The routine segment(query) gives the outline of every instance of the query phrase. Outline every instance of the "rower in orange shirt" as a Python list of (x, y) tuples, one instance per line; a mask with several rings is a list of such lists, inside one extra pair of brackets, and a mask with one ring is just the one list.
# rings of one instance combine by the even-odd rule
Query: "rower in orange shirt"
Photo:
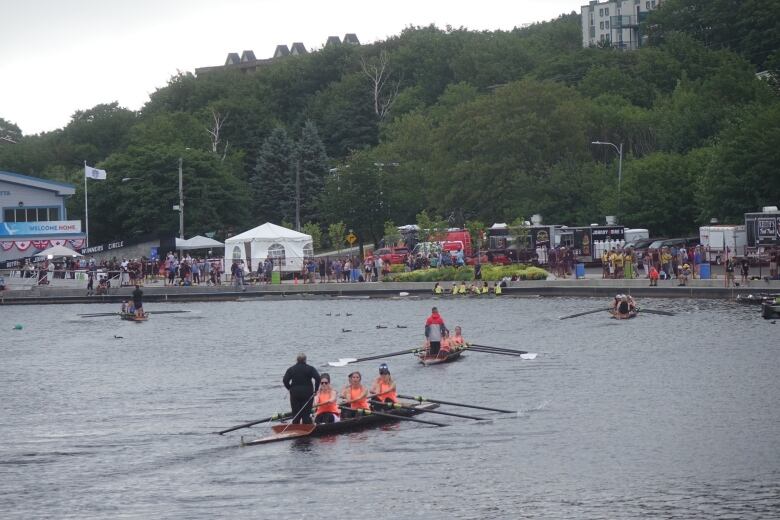
[(349, 374), (349, 384), (343, 388), (340, 396), (343, 400), (341, 406), (349, 406), (349, 410), (342, 409), (345, 413), (342, 415), (353, 417), (357, 415), (356, 410), (369, 410), (370, 406), (368, 400), (369, 391), (362, 383), (362, 377), (360, 372), (356, 371)]
[[(387, 363), (382, 363), (379, 367), (379, 375), (374, 381), (371, 388), (372, 400), (382, 403), (388, 403), (392, 404), (398, 401), (397, 396), (396, 385), (390, 373)], [(382, 405), (374, 403), (373, 408), (377, 409), (381, 409)]]
[(321, 376), (319, 389), (314, 398), (315, 416), (315, 424), (339, 422), (340, 418), (341, 410), (338, 405), (338, 393), (330, 384), (330, 375), (327, 373), (322, 373)]
[(454, 329), (454, 335), (451, 339), (451, 348), (455, 350), (460, 349), (465, 345), (465, 341), (462, 335), (462, 330), (460, 326), (456, 326)]

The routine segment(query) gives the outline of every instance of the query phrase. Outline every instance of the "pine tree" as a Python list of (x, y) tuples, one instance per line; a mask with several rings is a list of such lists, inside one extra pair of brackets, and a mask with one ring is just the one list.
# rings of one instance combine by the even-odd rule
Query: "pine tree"
[(255, 168), (250, 183), (254, 200), (253, 215), (257, 222), (268, 222), (295, 221), (295, 193), (294, 164), (292, 160), (294, 149), (294, 145), (283, 128), (276, 128), (264, 142), (260, 150)]
[(328, 171), (328, 159), (324, 144), (320, 138), (316, 125), (311, 121), (307, 121), (302, 131), (301, 139), (297, 143), (296, 155), (297, 165), (299, 169), (300, 211), (301, 222), (320, 221), (321, 213), (318, 206), (318, 200), (324, 188), (325, 178)]

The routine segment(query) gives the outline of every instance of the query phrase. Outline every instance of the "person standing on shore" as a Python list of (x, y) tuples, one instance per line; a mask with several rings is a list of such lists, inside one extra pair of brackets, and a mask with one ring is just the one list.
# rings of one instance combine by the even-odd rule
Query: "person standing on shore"
[(447, 329), (441, 316), (438, 311), (437, 307), (433, 307), (431, 314), (427, 319), (425, 325), (425, 329), (426, 347), (429, 355), (438, 355), (440, 349), (442, 337)]
[(292, 424), (312, 424), (311, 416), (312, 402), (314, 395), (319, 389), (321, 377), (317, 370), (312, 366), (307, 364), (307, 358), (305, 353), (299, 353), (296, 360), (296, 364), (288, 368), (283, 378), (283, 383), (289, 392), (292, 412), (294, 416), (292, 420)]

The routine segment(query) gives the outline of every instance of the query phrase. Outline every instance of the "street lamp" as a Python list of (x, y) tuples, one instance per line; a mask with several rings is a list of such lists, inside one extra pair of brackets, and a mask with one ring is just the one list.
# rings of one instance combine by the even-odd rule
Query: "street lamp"
[(618, 183), (618, 208), (617, 206), (618, 222), (619, 222), (620, 211), (621, 207), (621, 190), (622, 168), (622, 159), (623, 155), (622, 146), (621, 142), (619, 146), (610, 142), (594, 141), (590, 144), (599, 145), (604, 145), (611, 146), (619, 155)]

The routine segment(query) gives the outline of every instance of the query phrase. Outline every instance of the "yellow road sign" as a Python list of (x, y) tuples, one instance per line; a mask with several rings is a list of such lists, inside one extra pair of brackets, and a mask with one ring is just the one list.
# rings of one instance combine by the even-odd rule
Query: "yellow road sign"
[(349, 233), (346, 238), (347, 241), (352, 245), (357, 241), (358, 237), (353, 233)]

